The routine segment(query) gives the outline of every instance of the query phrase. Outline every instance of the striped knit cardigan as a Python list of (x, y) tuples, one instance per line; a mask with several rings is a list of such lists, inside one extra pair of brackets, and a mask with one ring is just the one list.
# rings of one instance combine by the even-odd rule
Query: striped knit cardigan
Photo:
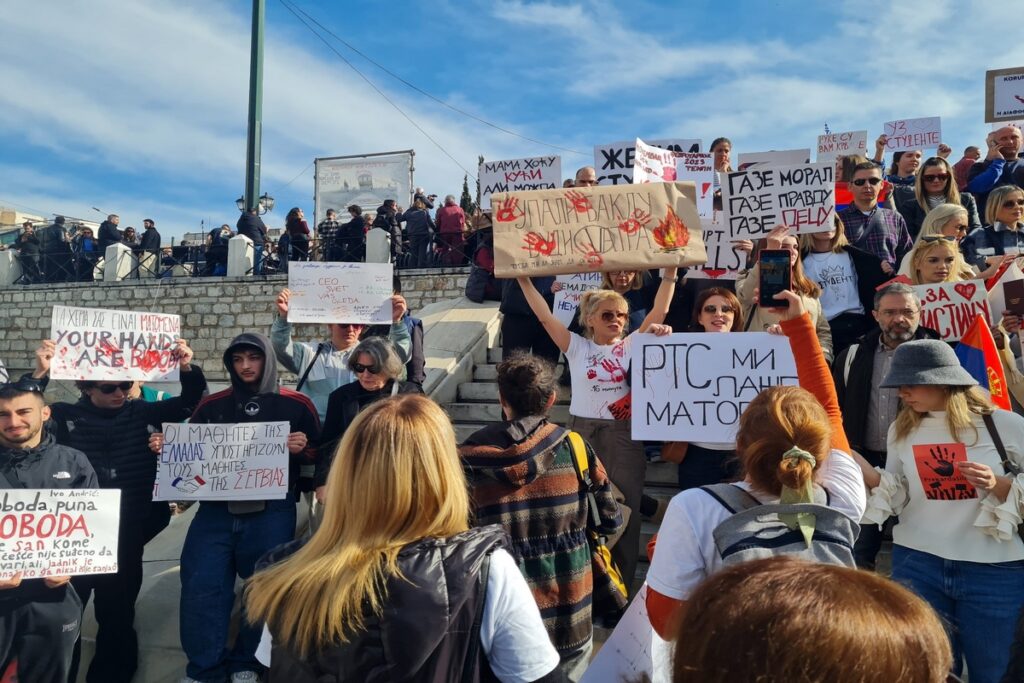
[[(473, 434), (460, 449), (472, 496), (476, 525), (498, 524), (507, 530), (512, 540), (511, 552), (531, 589), (552, 642), (561, 653), (569, 653), (581, 647), (592, 637), (591, 606), (592, 583), (591, 556), (586, 534), (588, 515), (586, 492), (576, 473), (566, 429), (548, 422), (545, 417), (533, 416), (487, 427)], [(612, 535), (623, 523), (605, 470), (588, 446), (593, 481), (598, 488), (595, 494), (601, 518), (600, 533)]]

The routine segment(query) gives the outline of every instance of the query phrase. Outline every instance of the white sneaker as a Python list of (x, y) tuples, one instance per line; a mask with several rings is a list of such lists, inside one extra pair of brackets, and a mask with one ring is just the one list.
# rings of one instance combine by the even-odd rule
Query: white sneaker
[(231, 683), (258, 683), (260, 679), (258, 673), (253, 671), (240, 671), (232, 674), (230, 679)]

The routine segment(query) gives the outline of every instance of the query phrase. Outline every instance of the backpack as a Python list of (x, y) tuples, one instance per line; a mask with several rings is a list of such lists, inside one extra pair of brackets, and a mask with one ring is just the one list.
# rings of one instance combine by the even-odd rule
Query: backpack
[[(844, 514), (827, 506), (829, 493), (819, 486), (814, 486), (814, 503), (786, 504), (762, 504), (747, 491), (732, 484), (716, 484), (700, 488), (733, 514), (713, 530), (715, 545), (725, 567), (750, 560), (785, 555), (821, 563), (854, 567), (853, 547), (860, 530), (859, 524)], [(779, 519), (779, 514), (814, 513), (815, 527), (809, 548), (799, 529), (791, 529)]]

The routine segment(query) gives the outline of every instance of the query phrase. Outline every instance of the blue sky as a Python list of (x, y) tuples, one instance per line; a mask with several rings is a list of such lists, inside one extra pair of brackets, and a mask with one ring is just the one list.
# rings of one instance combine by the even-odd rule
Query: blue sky
[[(826, 120), (833, 131), (868, 129), (870, 143), (889, 119), (939, 115), (956, 160), (967, 144), (984, 144), (983, 83), (985, 69), (1024, 66), (1018, 2), (716, 2), (712, 1), (536, 2), (526, 0), (406, 2), (293, 0), (300, 8), (378, 62), (442, 100), (525, 136), (584, 153), (561, 152), (564, 174), (592, 161), (593, 145), (637, 137), (732, 138), (737, 152), (812, 147)], [(244, 185), (250, 9), (248, 0), (5, 0), (0, 7), (0, 206), (100, 219), (92, 207), (122, 215), (122, 225), (140, 225), (143, 217), (154, 217), (165, 239), (238, 218), (234, 203)], [(267, 224), (279, 226), (291, 205), (313, 210), (312, 158), (415, 148), (417, 183), (441, 195), (460, 192), (464, 170), (433, 145), (328, 49), (277, 0), (267, 0), (262, 188), (278, 200)], [(465, 168), (475, 172), (478, 153), (492, 160), (548, 154), (553, 150), (485, 127), (417, 94), (328, 37), (329, 41), (396, 102)]]

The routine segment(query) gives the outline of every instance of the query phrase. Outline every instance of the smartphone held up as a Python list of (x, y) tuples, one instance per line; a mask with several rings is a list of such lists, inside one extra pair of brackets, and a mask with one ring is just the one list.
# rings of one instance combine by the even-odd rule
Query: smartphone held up
[(759, 292), (758, 305), (762, 308), (784, 308), (790, 304), (787, 300), (774, 298), (776, 294), (792, 288), (792, 272), (790, 251), (783, 249), (765, 249), (760, 252), (758, 258), (760, 275), (759, 280)]

